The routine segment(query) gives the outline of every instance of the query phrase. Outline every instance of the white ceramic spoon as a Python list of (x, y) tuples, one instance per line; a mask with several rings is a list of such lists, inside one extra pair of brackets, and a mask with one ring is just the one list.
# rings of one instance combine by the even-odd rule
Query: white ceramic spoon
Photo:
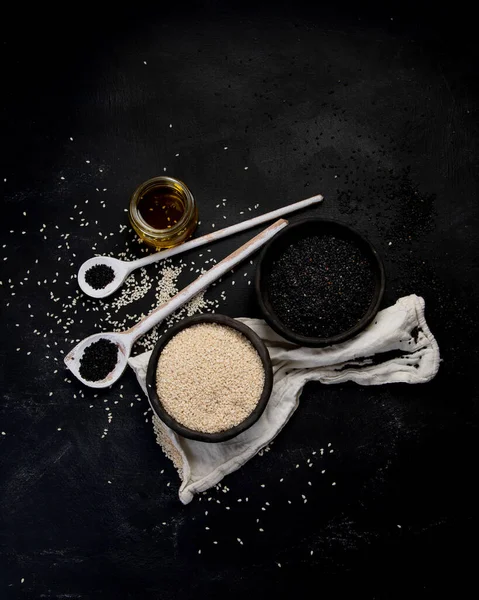
[[(79, 286), (85, 294), (95, 298), (104, 298), (115, 292), (123, 283), (131, 272), (139, 268), (184, 252), (248, 229), (265, 222), (270, 221), (290, 213), (310, 206), (323, 200), (323, 196), (317, 195), (267, 213), (189, 241), (171, 249), (167, 249), (133, 261), (125, 261), (104, 256), (95, 257), (87, 260), (79, 269), (78, 278)], [(101, 289), (96, 289), (90, 286), (85, 279), (86, 271), (96, 265), (108, 265), (114, 270), (114, 279), (105, 287)]]
[[(125, 369), (132, 347), (136, 340), (162, 321), (190, 299), (203, 290), (257, 250), (289, 223), (285, 219), (280, 219), (206, 272), (168, 301), (157, 308), (131, 328), (121, 333), (111, 332), (93, 334), (82, 341), (70, 351), (64, 360), (66, 365), (70, 370), (81, 382), (90, 387), (97, 388), (105, 388), (117, 381)], [(97, 381), (89, 381), (83, 378), (80, 373), (80, 365), (83, 354), (86, 348), (101, 339), (106, 339), (116, 344), (118, 348), (118, 358), (116, 366), (105, 379)]]

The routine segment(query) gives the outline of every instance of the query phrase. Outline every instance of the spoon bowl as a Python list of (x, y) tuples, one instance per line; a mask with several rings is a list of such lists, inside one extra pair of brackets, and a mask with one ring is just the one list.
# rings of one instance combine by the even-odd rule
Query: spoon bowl
[[(130, 354), (132, 345), (130, 337), (126, 334), (120, 333), (107, 332), (94, 334), (84, 339), (71, 350), (64, 360), (66, 365), (75, 377), (76, 377), (84, 384), (93, 388), (103, 388), (108, 387), (117, 381), (124, 371), (127, 365), (128, 358)], [(87, 347), (101, 339), (105, 339), (110, 341), (116, 345), (118, 349), (118, 357), (117, 362), (114, 368), (103, 380), (93, 381), (86, 380), (80, 373), (80, 363), (84, 352)]]
[[(85, 294), (95, 298), (101, 298), (109, 296), (117, 290), (122, 284), (131, 271), (131, 264), (111, 257), (103, 256), (99, 256), (88, 259), (80, 268), (78, 274), (78, 282), (81, 289)], [(86, 282), (85, 276), (86, 272), (91, 268), (100, 265), (104, 265), (112, 268), (114, 272), (114, 278), (105, 288), (96, 289)]]

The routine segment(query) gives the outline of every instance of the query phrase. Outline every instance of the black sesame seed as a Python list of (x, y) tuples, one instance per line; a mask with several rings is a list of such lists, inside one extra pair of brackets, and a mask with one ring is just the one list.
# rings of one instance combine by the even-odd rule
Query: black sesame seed
[(91, 267), (85, 272), (85, 281), (93, 288), (98, 290), (104, 288), (114, 280), (115, 274), (113, 268), (107, 265), (103, 264), (99, 264)]
[(99, 381), (105, 379), (108, 375), (116, 367), (118, 356), (118, 346), (114, 343), (106, 339), (101, 339), (86, 347), (80, 360), (80, 366), (79, 371), (81, 376), (88, 381)]
[(278, 318), (290, 329), (297, 334), (309, 337), (329, 338), (349, 330), (365, 315), (372, 301), (375, 285), (372, 267), (368, 258), (353, 241), (336, 237), (332, 235), (306, 237), (288, 246), (273, 264), (268, 281), (270, 303)]

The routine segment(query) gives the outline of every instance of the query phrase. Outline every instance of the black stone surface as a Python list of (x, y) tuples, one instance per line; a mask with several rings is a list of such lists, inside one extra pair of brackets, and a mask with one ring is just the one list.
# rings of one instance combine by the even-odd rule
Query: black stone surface
[[(287, 593), (341, 598), (352, 593), (369, 598), (465, 597), (465, 587), (474, 585), (477, 496), (477, 337), (479, 208), (477, 199), (478, 113), (477, 47), (471, 8), (400, 3), (362, 6), (348, 3), (271, 5), (208, 2), (192, 6), (155, 3), (154, 9), (74, 6), (63, 9), (8, 7), (3, 16), (2, 168), (1, 277), (2, 314), (0, 440), (0, 598), (261, 598)], [(391, 385), (377, 387), (308, 385), (293, 418), (268, 451), (223, 481), (230, 491), (215, 490), (185, 507), (178, 502), (178, 480), (174, 469), (155, 443), (146, 403), (131, 371), (112, 389), (98, 394), (65, 380), (61, 353), (100, 327), (105, 304), (67, 325), (76, 282), (72, 277), (97, 241), (97, 252), (121, 253), (130, 236), (126, 212), (129, 196), (140, 182), (165, 172), (184, 180), (198, 199), (201, 217), (200, 233), (317, 193), (325, 194), (324, 204), (309, 213), (341, 220), (363, 232), (383, 255), (388, 277), (384, 307), (413, 292), (426, 299), (427, 320), (440, 345), (443, 360), (438, 377), (425, 386)], [(242, 272), (253, 273), (249, 264), (211, 291), (212, 298), (227, 290), (219, 309), (230, 316), (258, 315), (254, 295)], [(211, 255), (220, 259), (250, 237), (249, 232), (216, 244)], [(215, 208), (226, 197), (226, 210)], [(114, 416), (108, 425), (106, 406)]]

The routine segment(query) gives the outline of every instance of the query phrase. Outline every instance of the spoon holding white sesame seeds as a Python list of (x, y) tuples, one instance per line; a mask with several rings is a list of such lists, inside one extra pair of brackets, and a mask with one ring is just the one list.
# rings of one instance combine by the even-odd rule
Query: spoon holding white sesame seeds
[(317, 195), (222, 229), (184, 243), (173, 248), (167, 249), (133, 261), (125, 261), (105, 256), (94, 257), (87, 260), (80, 268), (78, 274), (78, 282), (81, 289), (85, 294), (95, 298), (103, 298), (109, 296), (122, 286), (125, 280), (134, 270), (187, 251), (226, 237), (307, 207), (322, 201), (324, 196)]
[[(81, 382), (90, 387), (97, 388), (104, 388), (110, 386), (118, 380), (125, 369), (134, 343), (151, 329), (196, 295), (252, 254), (288, 224), (286, 220), (280, 219), (206, 272), (165, 303), (161, 305), (141, 320), (134, 326), (123, 332), (110, 332), (93, 334), (82, 341), (74, 347), (64, 359), (66, 365), (70, 370)], [(116, 345), (116, 364), (111, 368), (107, 366), (112, 357), (111, 350)], [(88, 359), (90, 370), (86, 369), (87, 355), (92, 355)], [(106, 360), (103, 360), (102, 353), (106, 348)], [(102, 368), (106, 368), (107, 373), (102, 373)]]

